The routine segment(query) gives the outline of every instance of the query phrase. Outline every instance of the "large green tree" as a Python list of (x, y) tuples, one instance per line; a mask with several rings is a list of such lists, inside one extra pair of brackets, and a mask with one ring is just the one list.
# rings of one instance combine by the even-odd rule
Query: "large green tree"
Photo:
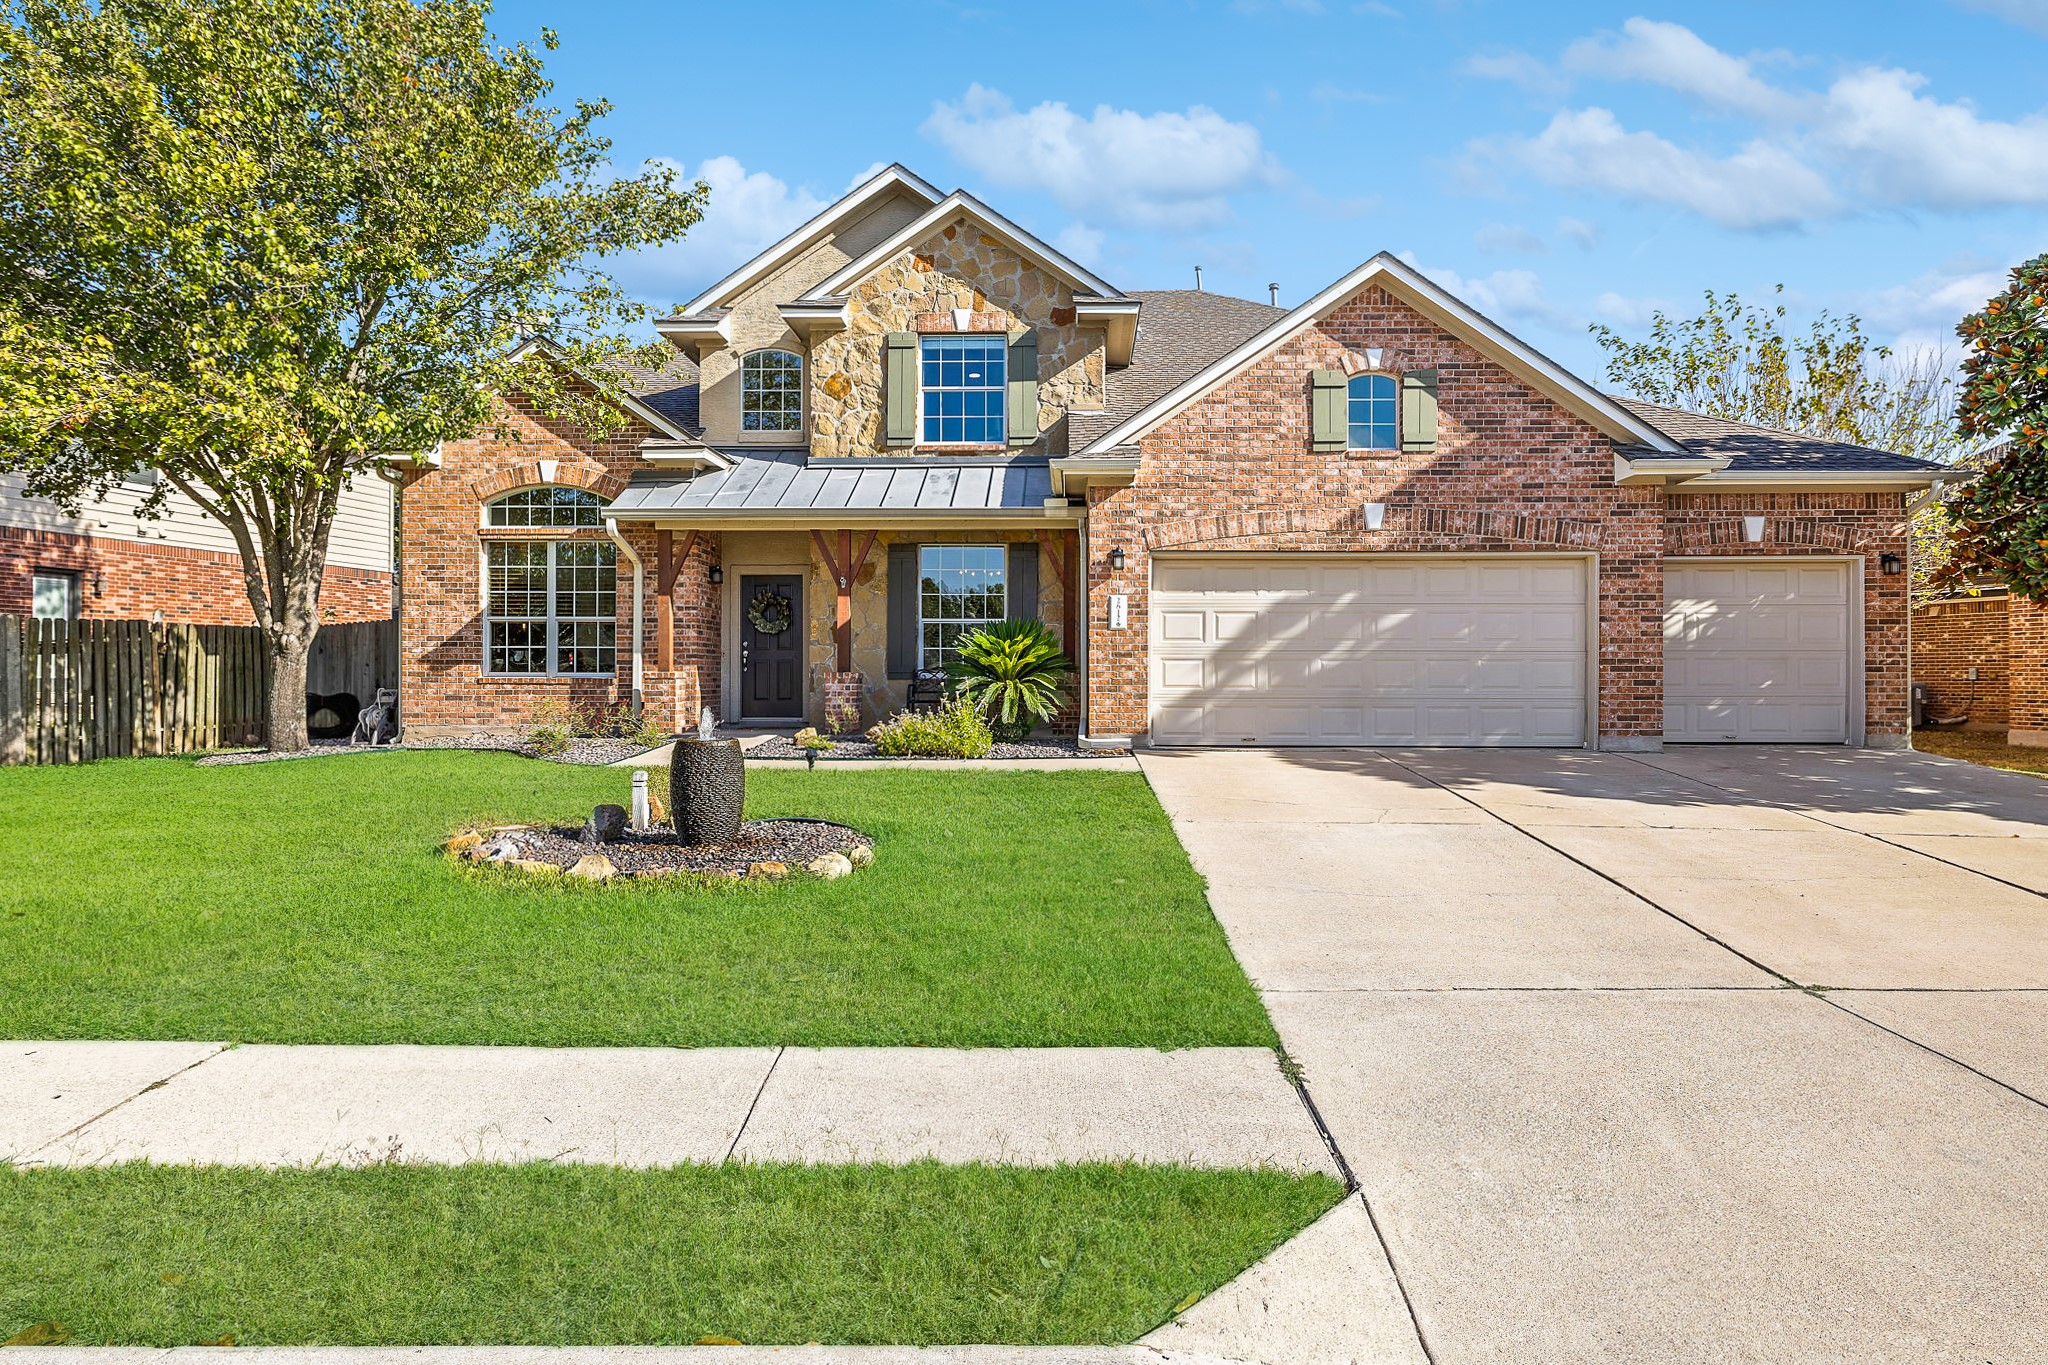
[[(1656, 311), (1647, 337), (1635, 341), (1599, 324), (1591, 329), (1607, 356), (1608, 381), (1637, 398), (1724, 418), (1946, 463), (1960, 459), (1969, 442), (1956, 423), (1957, 384), (1950, 358), (1938, 353), (1901, 357), (1866, 336), (1859, 316), (1822, 313), (1801, 332), (1790, 327), (1781, 284), (1769, 306), (1746, 305), (1737, 294), (1706, 291), (1704, 309), (1695, 317), (1675, 318)], [(1915, 516), (1911, 524), (1915, 591), (1928, 591), (1948, 557), (1947, 519), (1943, 506), (1934, 503)]]
[(1965, 348), (1957, 428), (1966, 439), (2003, 442), (1977, 459), (1978, 477), (1945, 500), (1948, 556), (1936, 580), (1945, 586), (1968, 588), (1983, 576), (2003, 581), (2011, 592), (2038, 602), (2048, 602), (2048, 254), (2016, 266), (2005, 289), (1957, 327)]
[[(305, 744), (305, 660), (319, 625), (320, 584), (339, 493), (378, 461), (476, 433), (496, 420), (495, 395), (518, 387), (548, 412), (602, 434), (623, 420), (609, 401), (627, 326), (646, 314), (607, 274), (606, 257), (680, 237), (701, 215), (705, 186), (680, 186), (665, 169), (616, 174), (596, 125), (609, 105), (554, 106), (536, 47), (496, 41), (482, 0), (0, 0), (0, 466), (25, 474), (31, 491), (73, 507), (146, 465), (228, 527), (240, 545), (249, 604), (272, 649), (269, 744), (283, 750)], [(515, 342), (544, 330), (570, 363), (512, 368)]]

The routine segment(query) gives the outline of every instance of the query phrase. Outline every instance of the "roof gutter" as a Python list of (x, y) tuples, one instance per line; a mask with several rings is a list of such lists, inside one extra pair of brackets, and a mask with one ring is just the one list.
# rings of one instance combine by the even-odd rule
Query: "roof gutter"
[(1669, 486), (1720, 473), (1729, 466), (1732, 456), (1679, 456), (1655, 455), (1627, 456), (1617, 453), (1615, 457), (1615, 484), (1623, 486)]
[(1671, 490), (1681, 494), (1741, 491), (1764, 492), (1908, 492), (1937, 489), (1946, 483), (1967, 481), (1974, 474), (1944, 468), (1919, 471), (1743, 471), (1706, 475), (1687, 481)]
[(1098, 455), (1058, 457), (1048, 461), (1054, 492), (1066, 494), (1082, 494), (1093, 484), (1118, 487), (1127, 486), (1134, 482), (1140, 461), (1137, 454), (1123, 455)]

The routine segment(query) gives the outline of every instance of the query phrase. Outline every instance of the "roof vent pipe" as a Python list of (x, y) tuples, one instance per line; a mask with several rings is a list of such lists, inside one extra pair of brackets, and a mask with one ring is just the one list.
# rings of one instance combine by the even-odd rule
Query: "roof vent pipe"
[(1203, 268), (1197, 264), (1194, 268), (1195, 280), (1195, 289), (1199, 292), (1203, 290), (1203, 280), (1202, 282)]
[(1269, 295), (1271, 306), (1275, 307), (1279, 307), (1278, 296), (1279, 286), (1277, 282), (1269, 283)]

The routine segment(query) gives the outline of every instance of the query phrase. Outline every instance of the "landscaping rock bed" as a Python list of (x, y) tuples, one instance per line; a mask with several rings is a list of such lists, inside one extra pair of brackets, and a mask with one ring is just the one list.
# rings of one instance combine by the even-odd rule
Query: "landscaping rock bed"
[[(995, 743), (986, 757), (992, 760), (1017, 759), (1088, 759), (1126, 756), (1129, 750), (1083, 750), (1071, 739), (1047, 738), (1014, 743)], [(835, 739), (833, 747), (818, 754), (819, 762), (846, 761), (895, 761), (912, 756), (883, 755), (873, 742), (859, 736)], [(785, 736), (775, 735), (746, 748), (747, 759), (802, 759), (806, 752)]]
[(626, 830), (618, 840), (600, 843), (588, 839), (582, 827), (516, 826), (466, 832), (450, 840), (446, 850), (471, 862), (503, 865), (520, 871), (577, 876), (593, 880), (690, 874), (715, 877), (773, 879), (801, 873), (830, 878), (842, 876), (873, 861), (872, 840), (852, 827), (820, 820), (786, 818), (746, 822), (735, 840), (721, 845), (697, 846), (685, 845), (675, 830), (662, 824), (645, 831)]
[(401, 749), (457, 749), (511, 753), (574, 765), (604, 766), (649, 752), (647, 747), (629, 740), (612, 738), (572, 740), (567, 751), (555, 754), (541, 754), (522, 735), (501, 733), (466, 735), (408, 741), (401, 744), (380, 746), (352, 745), (347, 740), (321, 741), (306, 749), (273, 753), (262, 749), (212, 754), (196, 760), (196, 766), (231, 766), (358, 753), (385, 752)]

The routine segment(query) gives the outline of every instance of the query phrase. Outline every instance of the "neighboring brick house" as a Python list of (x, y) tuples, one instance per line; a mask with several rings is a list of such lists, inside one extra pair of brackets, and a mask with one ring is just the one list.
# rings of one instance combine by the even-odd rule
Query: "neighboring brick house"
[[(244, 626), (254, 621), (233, 534), (193, 502), (172, 491), (159, 515), (145, 518), (140, 510), (157, 487), (155, 471), (143, 471), (71, 516), (49, 500), (28, 497), (20, 476), (0, 474), (0, 613), (96, 619), (147, 619), (160, 611), (165, 622)], [(393, 613), (394, 485), (383, 477), (367, 472), (354, 479), (342, 496), (332, 532), (321, 596), (322, 618), (332, 622), (388, 619)]]
[(1913, 611), (1912, 680), (1928, 687), (1928, 716), (1954, 721), (1957, 717), (1969, 729), (2006, 730), (2009, 721), (2010, 653), (2008, 597), (2002, 588), (1971, 596), (1946, 597), (1918, 605)]
[(635, 429), (598, 447), (514, 408), (515, 437), (453, 444), (412, 477), (404, 506), (405, 710), (410, 725), (450, 729), (506, 724), (544, 695), (642, 703), (677, 727), (706, 705), (730, 723), (821, 722), (831, 701), (854, 701), (868, 722), (902, 705), (911, 673), (944, 662), (960, 632), (1000, 616), (1038, 615), (1066, 638), (1082, 669), (1074, 723), (1088, 743), (1585, 745), (1626, 750), (1713, 740), (1903, 744), (1907, 726), (1906, 500), (1945, 476), (1926, 462), (1607, 397), (1394, 259), (1381, 254), (1292, 311), (1195, 291), (1124, 292), (976, 201), (891, 166), (658, 325), (683, 359), (635, 385)]

